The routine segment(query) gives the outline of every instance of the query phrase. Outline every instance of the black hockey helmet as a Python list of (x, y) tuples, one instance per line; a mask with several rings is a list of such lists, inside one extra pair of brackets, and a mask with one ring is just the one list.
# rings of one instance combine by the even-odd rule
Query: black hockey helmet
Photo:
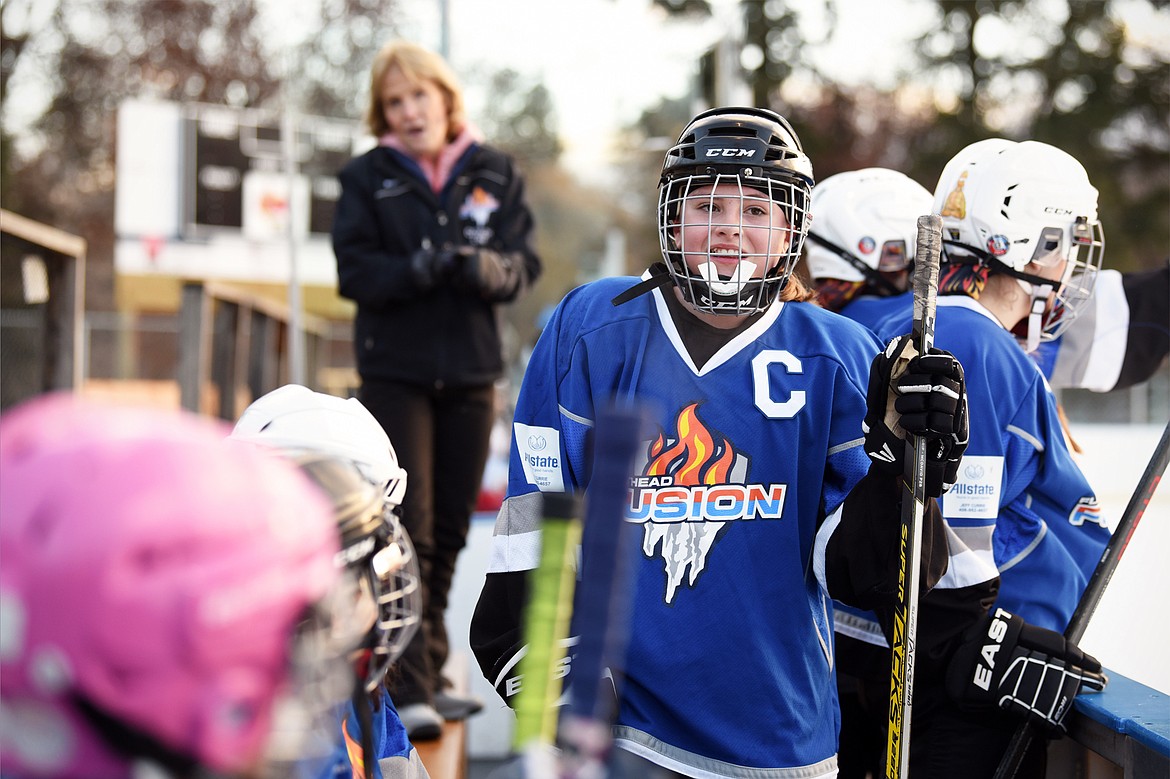
[[(812, 165), (792, 127), (782, 116), (768, 109), (736, 106), (711, 109), (695, 116), (666, 155), (660, 176), (657, 216), (661, 249), (672, 279), (692, 306), (714, 314), (743, 315), (765, 310), (777, 298), (800, 257), (809, 222), (808, 216), (813, 178)], [(768, 199), (780, 204), (788, 221), (788, 243), (778, 262), (769, 266), (762, 279), (709, 279), (689, 271), (676, 238), (682, 204), (698, 187), (732, 184), (765, 193)]]

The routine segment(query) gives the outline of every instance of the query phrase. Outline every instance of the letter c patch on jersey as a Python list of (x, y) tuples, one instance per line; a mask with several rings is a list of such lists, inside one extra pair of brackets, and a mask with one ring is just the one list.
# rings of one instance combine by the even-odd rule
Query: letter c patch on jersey
[(763, 350), (752, 359), (754, 403), (768, 418), (778, 419), (783, 418), (791, 418), (804, 407), (806, 400), (805, 390), (790, 390), (786, 398), (774, 398), (769, 375), (769, 367), (777, 364), (782, 366), (788, 375), (803, 374), (803, 367), (801, 361), (786, 350)]

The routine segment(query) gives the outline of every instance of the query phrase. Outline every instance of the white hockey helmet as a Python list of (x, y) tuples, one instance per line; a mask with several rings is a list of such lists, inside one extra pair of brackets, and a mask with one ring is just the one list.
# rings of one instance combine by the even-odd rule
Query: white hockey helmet
[[(365, 577), (378, 612), (366, 649), (372, 650), (365, 672), (366, 690), (372, 691), (415, 633), (421, 613), (420, 574), (413, 546), (396, 513), (406, 489), (407, 475), (400, 465), (390, 440), (373, 415), (356, 399), (342, 399), (297, 385), (285, 385), (257, 399), (243, 412), (230, 438), (270, 447), (293, 459), (332, 499), (343, 547), (339, 560)], [(352, 479), (344, 472), (351, 469)]]
[(381, 426), (365, 406), (357, 398), (344, 399), (318, 392), (298, 384), (288, 384), (263, 395), (246, 408), (232, 431), (232, 439), (246, 440), (287, 449), (298, 448), (328, 453), (356, 463), (366, 478), (381, 488), (392, 509), (400, 506), (406, 489), (407, 473), (400, 465), (392, 444)]
[[(1091, 295), (1103, 257), (1103, 232), (1097, 217), (1097, 190), (1091, 185), (1084, 167), (1074, 157), (1051, 145), (1035, 141), (1013, 142), (995, 138), (966, 148), (946, 166), (935, 193), (934, 208), (943, 220), (943, 237), (949, 261), (975, 262), (1017, 278), (1033, 298), (1026, 346), (1031, 352), (1041, 340), (1054, 339), (1068, 326)], [(1027, 268), (1050, 266), (1062, 261), (1067, 262), (1059, 280), (1046, 279)]]
[(931, 212), (932, 194), (909, 177), (897, 171), (876, 167), (834, 174), (813, 187), (811, 202), (812, 223), (806, 256), (811, 277), (815, 280), (828, 278), (851, 282), (867, 281), (886, 292), (902, 291), (887, 288), (890, 283), (879, 273), (905, 270), (914, 256), (918, 217)]

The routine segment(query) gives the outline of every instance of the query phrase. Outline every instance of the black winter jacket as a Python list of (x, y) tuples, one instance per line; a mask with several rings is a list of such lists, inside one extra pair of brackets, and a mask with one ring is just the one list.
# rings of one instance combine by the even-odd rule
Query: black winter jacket
[[(533, 283), (541, 271), (541, 262), (529, 244), (533, 221), (524, 198), (523, 181), (509, 157), (486, 146), (474, 145), (461, 157), (442, 192), (436, 195), (413, 160), (394, 150), (381, 146), (351, 160), (339, 174), (342, 192), (336, 209), (332, 235), (341, 295), (358, 303), (353, 335), (358, 371), (362, 379), (402, 381), (435, 388), (477, 386), (491, 383), (503, 373), (498, 305), (513, 300)], [(473, 289), (446, 283), (424, 292), (415, 282), (411, 272), (411, 256), (421, 246), (441, 249), (462, 246), (491, 248), (492, 280)]]

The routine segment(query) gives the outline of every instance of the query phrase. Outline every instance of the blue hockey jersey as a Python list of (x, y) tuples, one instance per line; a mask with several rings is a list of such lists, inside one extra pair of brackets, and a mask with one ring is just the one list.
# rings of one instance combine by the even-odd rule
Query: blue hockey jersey
[(704, 776), (834, 776), (838, 717), (833, 673), (832, 606), (817, 573), (817, 528), (868, 470), (861, 429), (870, 361), (881, 347), (874, 335), (856, 323), (807, 303), (777, 303), (700, 366), (694, 364), (675, 326), (660, 288), (615, 308), (610, 299), (635, 283), (631, 278), (605, 279), (573, 291), (558, 306), (532, 353), (514, 417), (508, 492), (496, 524), (489, 575), (535, 569), (539, 550), (540, 491), (578, 491), (588, 488), (587, 436), (597, 412), (613, 402), (634, 401), (651, 409), (658, 430), (645, 442), (626, 519), (642, 525), (642, 553), (636, 571), (631, 633), (616, 734), (618, 744), (661, 765)]
[[(371, 718), (374, 754), (379, 758), (371, 767), (374, 779), (428, 779), (428, 772), (408, 738), (404, 727), (393, 704), (388, 695), (382, 694), (378, 702), (371, 705)], [(361, 731), (354, 705), (351, 701), (346, 707), (340, 725), (343, 740), (322, 779), (365, 779), (365, 766), (363, 757)]]
[(840, 314), (861, 324), (876, 333), (880, 330), (879, 324), (889, 316), (912, 310), (913, 302), (913, 291), (907, 291), (897, 295), (881, 297), (869, 295), (856, 298), (842, 308)]
[[(994, 564), (1002, 575), (997, 605), (1022, 616), (1030, 623), (1062, 633), (1110, 535), (1093, 492), (1070, 453), (1062, 432), (1052, 391), (1037, 366), (986, 308), (965, 294), (939, 297), (935, 345), (954, 354), (964, 366), (969, 403), (970, 441), (961, 465), (957, 484), (941, 499), (944, 518), (971, 552), (951, 561), (951, 568), (937, 587), (963, 587), (986, 578), (986, 565)], [(902, 320), (886, 319), (881, 335), (887, 337), (910, 330), (910, 312)]]

